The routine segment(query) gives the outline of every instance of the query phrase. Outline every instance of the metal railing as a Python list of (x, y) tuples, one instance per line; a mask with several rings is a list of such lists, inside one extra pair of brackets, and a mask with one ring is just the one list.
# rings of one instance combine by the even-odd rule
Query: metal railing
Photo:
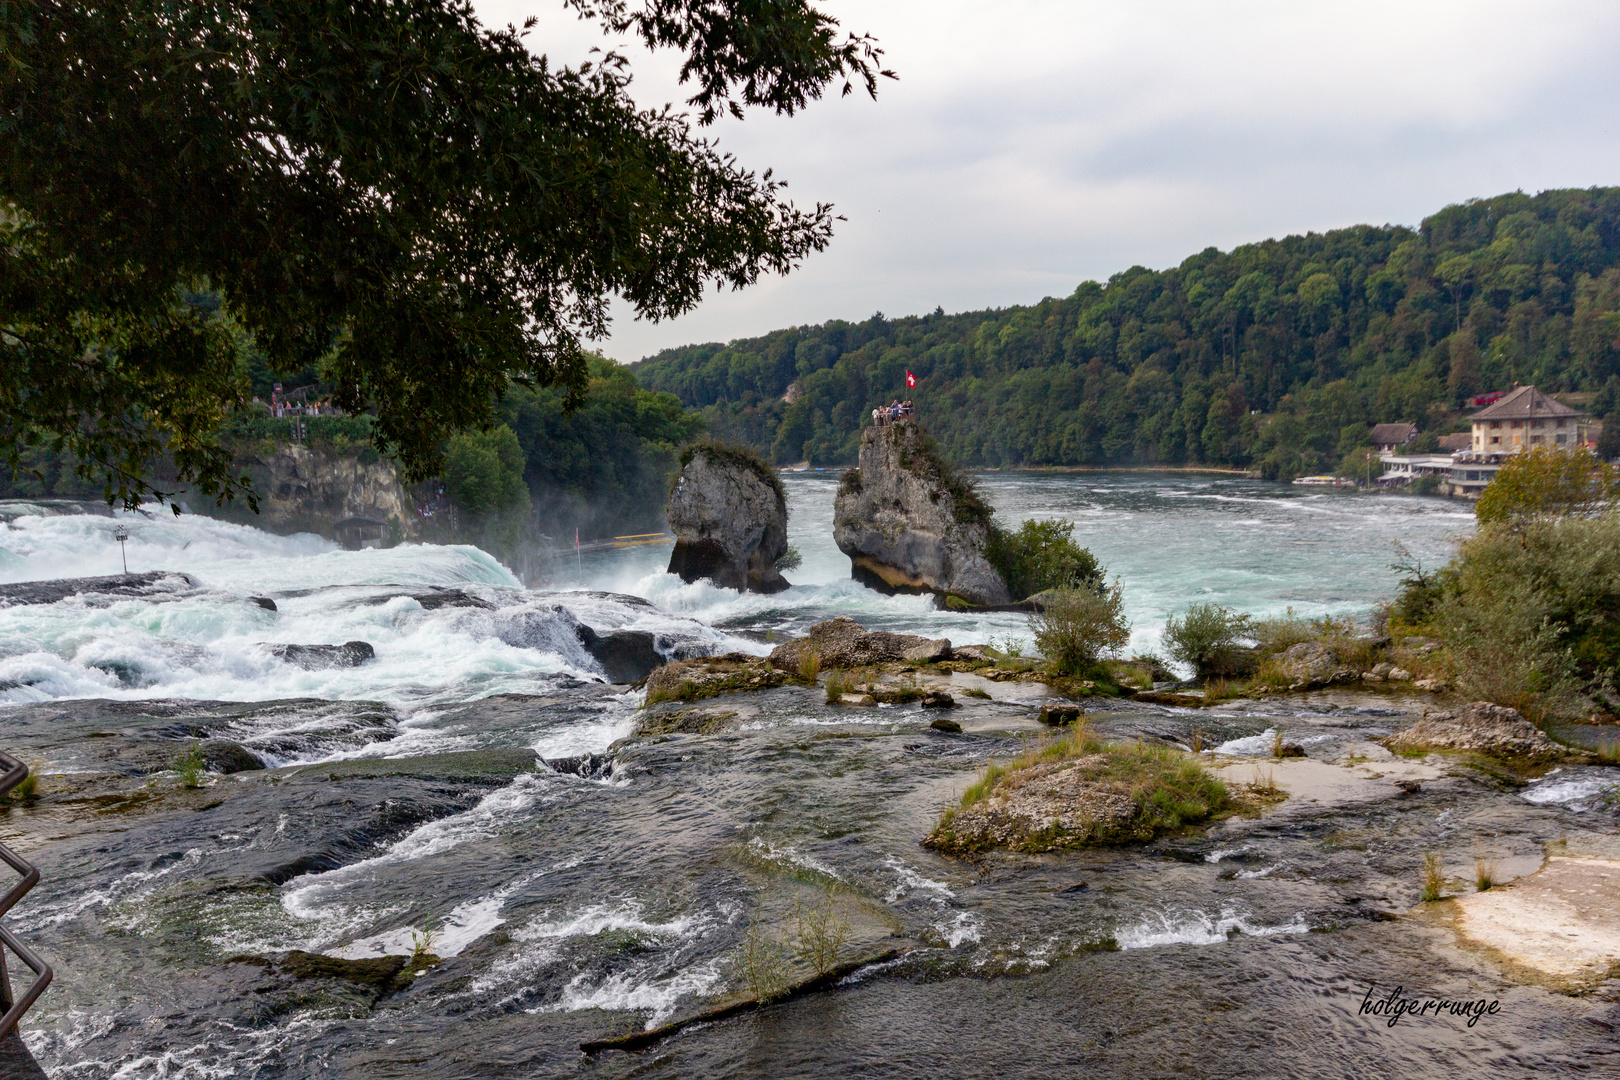
[[(22, 1016), (52, 981), (53, 973), (49, 965), (7, 929), (0, 926), (0, 988), (0, 1006), (6, 1009), (0, 1019), (0, 1039), (4, 1039), (13, 1032)], [(38, 869), (0, 843), (0, 860), (22, 877), (0, 900), (0, 917), (7, 912), (38, 883), (40, 876)], [(0, 750), (0, 767), (6, 770), (0, 777), (0, 798), (28, 777), (29, 769), (24, 763)], [(35, 973), (34, 981), (22, 996), (14, 998), (5, 952), (7, 948)]]

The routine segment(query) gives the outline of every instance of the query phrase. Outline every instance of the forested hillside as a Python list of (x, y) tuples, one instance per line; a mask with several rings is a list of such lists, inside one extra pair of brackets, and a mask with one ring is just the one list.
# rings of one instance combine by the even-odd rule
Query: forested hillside
[[(1620, 381), (1620, 187), (1505, 195), (1446, 207), (1419, 227), (1361, 226), (1246, 245), (1226, 254), (1212, 247), (1163, 272), (1137, 267), (1028, 307), (821, 325), (781, 330), (759, 338), (667, 350), (631, 367), (648, 389), (670, 392), (702, 412), (714, 437), (752, 444), (778, 462), (846, 463), (855, 460), (859, 429), (875, 405), (908, 395), (946, 452), (961, 463), (982, 465), (1191, 464), (1256, 467), (1277, 478), (1334, 468), (1366, 443), (1370, 423), (1415, 420), (1429, 438), (1457, 427), (1468, 395), (1530, 381), (1549, 391), (1597, 391), (1590, 405), (1600, 416), (1615, 409)], [(916, 390), (904, 388), (907, 369), (919, 377)]]

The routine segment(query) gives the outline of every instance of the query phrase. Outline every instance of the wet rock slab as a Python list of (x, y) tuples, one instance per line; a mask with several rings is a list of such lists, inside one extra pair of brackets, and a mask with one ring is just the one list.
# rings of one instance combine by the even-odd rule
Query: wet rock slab
[(197, 581), (185, 573), (165, 571), (132, 574), (0, 584), (0, 607), (54, 604), (73, 596), (152, 599), (166, 593), (174, 593), (196, 588)]

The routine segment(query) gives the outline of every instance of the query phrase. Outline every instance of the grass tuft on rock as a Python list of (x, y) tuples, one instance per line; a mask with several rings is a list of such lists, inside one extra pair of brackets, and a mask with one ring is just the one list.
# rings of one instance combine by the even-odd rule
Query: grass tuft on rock
[(1145, 840), (1203, 822), (1231, 808), (1232, 801), (1224, 784), (1204, 769), (1196, 758), (1176, 748), (1154, 744), (1100, 742), (1082, 724), (1065, 736), (1034, 745), (1010, 762), (989, 764), (954, 807), (947, 809), (924, 845), (963, 855), (993, 848), (1038, 851)]

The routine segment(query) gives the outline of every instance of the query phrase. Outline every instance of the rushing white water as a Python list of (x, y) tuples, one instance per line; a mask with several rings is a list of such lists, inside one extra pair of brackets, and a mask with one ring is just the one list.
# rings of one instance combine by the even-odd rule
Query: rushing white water
[(1114, 934), (1118, 947), (1124, 950), (1179, 944), (1208, 945), (1226, 941), (1235, 934), (1259, 937), (1307, 933), (1310, 927), (1301, 914), (1285, 924), (1268, 926), (1255, 923), (1252, 916), (1231, 906), (1223, 906), (1217, 914), (1211, 915), (1200, 909), (1159, 909), (1147, 912), (1139, 921), (1119, 928)]
[[(822, 619), (846, 613), (871, 626), (968, 641), (1029, 642), (1028, 621), (1021, 615), (940, 612), (927, 597), (882, 595), (856, 584), (830, 536), (837, 473), (789, 474), (790, 538), (804, 558), (791, 590), (771, 596), (738, 593), (701, 582), (688, 584), (665, 572), (666, 547), (599, 553), (555, 569), (565, 588), (529, 592), (491, 556), (475, 547), (408, 544), (389, 550), (345, 551), (310, 533), (286, 537), (198, 516), (64, 513), (21, 503), (0, 507), (0, 583), (114, 574), (123, 566), (112, 528), (126, 526), (128, 569), (187, 573), (198, 585), (148, 597), (73, 597), (58, 603), (0, 608), (0, 702), (80, 697), (245, 700), (304, 698), (379, 700), (411, 710), (501, 693), (542, 691), (555, 677), (600, 678), (601, 670), (576, 639), (576, 620), (599, 631), (646, 630), (711, 651), (766, 651), (768, 636), (795, 633)], [(1439, 499), (1301, 492), (1287, 485), (1181, 476), (985, 474), (980, 485), (1008, 525), (1030, 518), (1064, 518), (1123, 584), (1135, 649), (1156, 649), (1165, 616), (1207, 599), (1263, 615), (1291, 607), (1305, 615), (1364, 611), (1395, 588), (1388, 565), (1398, 539), (1430, 563), (1440, 562), (1471, 523), (1467, 508)], [(358, 666), (306, 671), (271, 654), (270, 643), (335, 644), (353, 640), (369, 642), (377, 657)], [(432, 588), (460, 590), (492, 606), (425, 608), (407, 593)], [(572, 752), (587, 751), (616, 729), (609, 723), (593, 737), (547, 736)], [(652, 606), (567, 590), (568, 586), (644, 597)], [(278, 610), (270, 612), (249, 599), (273, 597)]]
[[(80, 595), (52, 604), (0, 607), (0, 701), (19, 702), (71, 697), (266, 700), (285, 698), (368, 699), (415, 707), (545, 687), (548, 677), (601, 678), (601, 669), (581, 645), (573, 627), (583, 620), (599, 631), (647, 630), (717, 649), (735, 644), (698, 621), (610, 597), (530, 593), (490, 555), (472, 546), (406, 545), (389, 550), (344, 551), (311, 534), (285, 537), (205, 518), (34, 514), (13, 517), (0, 531), (0, 579), (13, 582), (102, 575), (122, 569), (112, 527), (127, 524), (130, 572), (161, 570), (185, 573), (198, 583), (143, 597)], [(355, 639), (372, 644), (377, 656), (361, 666), (306, 670), (276, 657), (268, 644), (336, 644)], [(424, 608), (408, 591), (456, 588), (489, 606)], [(278, 610), (269, 611), (250, 598), (271, 596)]]

